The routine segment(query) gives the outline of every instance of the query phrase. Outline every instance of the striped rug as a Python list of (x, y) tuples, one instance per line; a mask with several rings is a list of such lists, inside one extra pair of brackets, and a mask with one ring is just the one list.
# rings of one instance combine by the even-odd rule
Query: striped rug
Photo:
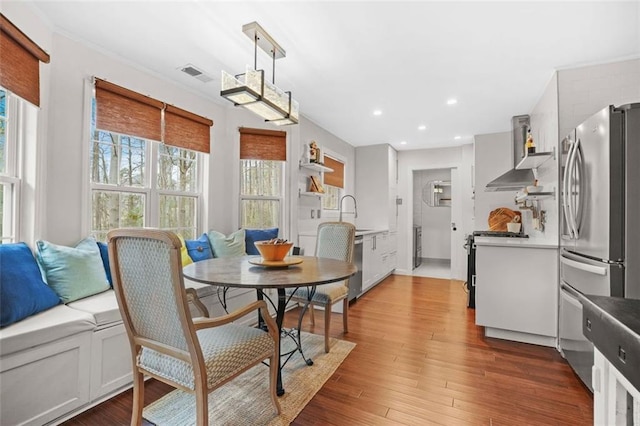
[[(330, 377), (355, 346), (355, 343), (332, 339), (331, 353), (324, 353), (324, 340), (323, 336), (303, 332), (302, 339), (305, 355), (312, 358), (315, 364), (308, 367), (299, 354), (295, 354), (283, 368), (283, 379), (285, 394), (279, 399), (283, 413), (277, 416), (268, 392), (268, 367), (259, 365), (244, 373), (215, 391), (209, 395), (209, 425), (265, 425), (274, 426), (289, 425)], [(190, 394), (179, 390), (175, 390), (145, 408), (143, 415), (146, 420), (158, 426), (183, 426), (195, 424), (195, 398)], [(283, 339), (283, 353), (289, 344)]]

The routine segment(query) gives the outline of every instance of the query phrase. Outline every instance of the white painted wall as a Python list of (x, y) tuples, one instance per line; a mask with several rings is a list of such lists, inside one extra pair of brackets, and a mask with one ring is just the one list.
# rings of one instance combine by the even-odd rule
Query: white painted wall
[(451, 206), (439, 206), (441, 207), (430, 206), (424, 202), (422, 195), (425, 187), (432, 181), (451, 181), (451, 169), (434, 169), (432, 170), (425, 170), (415, 171), (413, 177), (413, 216), (414, 224), (422, 226), (422, 257), (434, 259), (451, 259)]
[[(451, 148), (398, 151), (398, 195), (404, 202), (399, 206), (398, 225), (398, 265), (396, 272), (402, 274), (410, 274), (412, 269), (412, 237), (413, 215), (413, 171), (431, 169), (456, 168), (455, 172), (460, 183), (460, 189), (454, 190), (452, 210), (457, 208), (461, 219), (456, 233), (452, 239), (452, 278), (462, 280), (466, 279), (466, 252), (463, 247), (466, 233), (473, 231), (473, 201), (471, 197), (472, 192), (473, 148), (470, 144)], [(454, 199), (459, 198), (459, 203)]]
[(558, 84), (557, 73), (554, 73), (540, 99), (530, 114), (530, 124), (532, 135), (536, 143), (536, 152), (549, 152), (556, 151), (555, 159), (550, 159), (538, 168), (538, 185), (543, 187), (544, 191), (555, 191), (555, 199), (540, 200), (538, 204), (539, 208), (545, 211), (546, 221), (543, 232), (533, 229), (532, 220), (532, 212), (528, 210), (522, 210), (522, 220), (525, 231), (532, 238), (540, 239), (550, 243), (559, 243), (559, 168), (560, 156), (558, 155), (559, 147), (558, 131), (559, 127), (558, 102)]
[(489, 229), (488, 221), (489, 213), (496, 208), (503, 207), (515, 209), (515, 197), (516, 191), (501, 191), (489, 192), (485, 191), (486, 184), (514, 167), (513, 162), (513, 152), (511, 131), (491, 134), (479, 135), (474, 136), (475, 150), (474, 166), (475, 198), (474, 214), (475, 218), (475, 230), (485, 230)]
[[(291, 164), (297, 171), (299, 162), (303, 154), (303, 145), (308, 145), (311, 141), (315, 141), (321, 150), (322, 155), (327, 154), (332, 155), (345, 162), (345, 183), (344, 194), (355, 194), (355, 151), (354, 147), (311, 121), (303, 117), (300, 121), (299, 128), (299, 141), (296, 146), (297, 150), (296, 155), (291, 157)], [(292, 189), (294, 207), (297, 217), (297, 233), (315, 232), (320, 223), (338, 219), (338, 212), (332, 211), (323, 211), (319, 220), (317, 216), (317, 210), (321, 208), (321, 200), (317, 197), (297, 197), (298, 187), (302, 187), (307, 184), (307, 177), (309, 173), (302, 171), (293, 183)], [(353, 217), (346, 215), (343, 220), (353, 222)], [(311, 210), (315, 211), (313, 220), (311, 216)]]
[(640, 59), (631, 60), (563, 70), (558, 70), (559, 116), (559, 134), (560, 140), (579, 124), (592, 115), (607, 106), (612, 104), (617, 106), (627, 103), (640, 102)]

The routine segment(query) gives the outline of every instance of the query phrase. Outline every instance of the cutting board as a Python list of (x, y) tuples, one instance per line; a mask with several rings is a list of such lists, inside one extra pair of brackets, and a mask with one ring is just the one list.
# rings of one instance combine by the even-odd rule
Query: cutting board
[(489, 230), (494, 231), (507, 231), (507, 223), (512, 222), (515, 216), (520, 216), (520, 222), (521, 220), (521, 212), (512, 210), (508, 208), (502, 207), (494, 210), (490, 212), (488, 220)]

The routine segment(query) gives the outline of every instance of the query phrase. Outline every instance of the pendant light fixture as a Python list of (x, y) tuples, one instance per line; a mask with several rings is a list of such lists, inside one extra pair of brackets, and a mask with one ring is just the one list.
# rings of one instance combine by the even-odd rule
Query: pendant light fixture
[[(284, 92), (275, 85), (275, 60), (286, 56), (286, 52), (277, 43), (256, 21), (243, 26), (243, 31), (254, 43), (254, 67), (247, 66), (246, 72), (235, 76), (223, 71), (221, 81), (221, 96), (238, 106), (247, 108), (267, 121), (276, 125), (284, 125), (297, 124), (299, 117), (299, 105), (297, 101), (293, 100), (290, 91)], [(271, 56), (273, 63), (272, 83), (266, 81), (264, 70), (257, 70), (257, 53), (258, 47)]]

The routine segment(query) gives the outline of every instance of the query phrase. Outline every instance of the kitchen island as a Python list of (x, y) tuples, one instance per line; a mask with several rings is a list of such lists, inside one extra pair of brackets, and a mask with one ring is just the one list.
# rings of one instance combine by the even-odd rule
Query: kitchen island
[(476, 251), (476, 325), (485, 326), (485, 336), (552, 347), (556, 347), (558, 294), (558, 244), (543, 240), (528, 238), (475, 237)]

